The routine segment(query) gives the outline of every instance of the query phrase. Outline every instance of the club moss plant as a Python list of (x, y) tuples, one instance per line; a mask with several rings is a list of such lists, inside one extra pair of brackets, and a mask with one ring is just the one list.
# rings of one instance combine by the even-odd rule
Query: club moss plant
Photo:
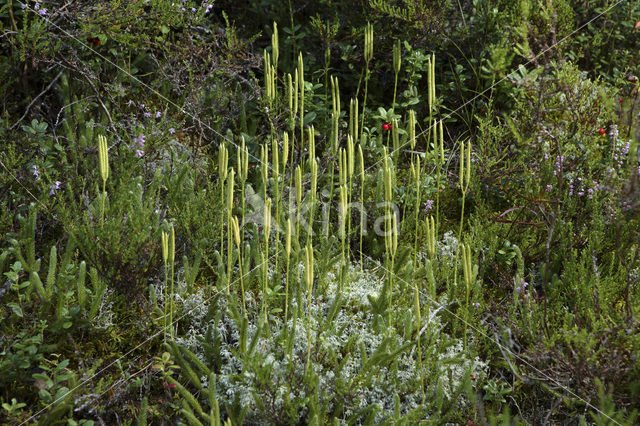
[(104, 224), (104, 213), (106, 194), (106, 182), (108, 178), (109, 174), (109, 169), (108, 150), (106, 137), (103, 135), (98, 135), (98, 143), (99, 163), (101, 176), (103, 184), (101, 202), (101, 228)]

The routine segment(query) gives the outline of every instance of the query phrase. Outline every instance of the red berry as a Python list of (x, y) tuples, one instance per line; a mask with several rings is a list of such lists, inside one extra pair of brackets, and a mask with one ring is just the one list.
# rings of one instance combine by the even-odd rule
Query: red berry
[(617, 100), (619, 100), (619, 103), (623, 103), (623, 98), (621, 97)]
[(392, 126), (386, 123), (384, 123), (382, 127), (384, 131), (385, 130), (389, 130), (391, 127)]
[(604, 128), (600, 128), (599, 130), (599, 134), (602, 135), (604, 135), (606, 132)]

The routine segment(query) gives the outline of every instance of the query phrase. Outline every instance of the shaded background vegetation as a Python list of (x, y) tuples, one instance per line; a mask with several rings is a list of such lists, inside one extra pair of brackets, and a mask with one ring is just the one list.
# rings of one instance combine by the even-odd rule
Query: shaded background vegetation
[[(371, 139), (379, 137), (384, 119), (377, 108), (391, 109), (394, 91), (393, 43), (402, 41), (402, 66), (394, 111), (405, 117), (409, 109), (416, 110), (420, 135), (427, 131), (427, 56), (435, 53), (437, 106), (446, 128), (445, 145), (451, 156), (447, 182), (437, 189), (432, 182), (429, 194), (441, 193), (442, 232), (458, 229), (461, 199), (457, 187), (457, 145), (469, 139), (474, 147), (473, 179), (467, 197), (465, 232), (478, 256), (482, 311), (475, 324), (520, 357), (512, 358), (490, 340), (479, 343), (478, 354), (490, 363), (488, 375), (474, 388), (471, 407), (449, 411), (445, 420), (487, 422), (511, 417), (530, 423), (555, 422), (606, 422), (584, 400), (621, 422), (632, 422), (640, 400), (639, 251), (640, 172), (638, 168), (640, 44), (640, 4), (631, 1), (385, 0), (208, 1), (204, 3), (157, 0), (144, 1), (28, 2), (9, 0), (0, 4), (0, 91), (2, 98), (0, 122), (0, 272), (0, 397), (3, 421), (20, 424), (98, 370), (100, 374), (39, 420), (70, 418), (119, 423), (142, 405), (153, 419), (179, 418), (183, 396), (167, 386), (171, 362), (155, 359), (163, 353), (162, 339), (146, 340), (160, 329), (152, 288), (165, 282), (160, 234), (172, 220), (177, 234), (176, 249), (185, 283), (194, 264), (202, 265), (190, 283), (194, 290), (220, 281), (225, 262), (217, 243), (222, 207), (217, 156), (224, 137), (237, 143), (243, 135), (254, 164), (271, 133), (287, 130), (286, 102), (268, 112), (263, 93), (263, 48), (270, 52), (274, 21), (278, 24), (280, 40), (279, 78), (295, 71), (300, 51), (307, 71), (307, 120), (322, 136), (331, 134), (331, 75), (339, 79), (343, 104), (363, 94), (365, 60), (362, 39), (367, 22), (376, 28), (365, 126)], [(100, 223), (97, 134), (109, 135), (111, 167), (104, 227)], [(398, 196), (406, 207), (416, 202), (407, 183), (409, 156), (402, 152), (398, 166)], [(327, 136), (317, 137), (323, 171), (333, 162)], [(363, 150), (370, 165), (379, 159), (383, 148), (373, 142)], [(365, 252), (382, 257), (381, 241), (365, 239)], [(527, 302), (513, 303), (515, 289), (529, 285)], [(421, 137), (415, 150), (430, 152), (426, 137)], [(258, 187), (257, 167), (248, 178)], [(236, 165), (235, 148), (228, 163)], [(415, 225), (407, 214), (406, 229)]]

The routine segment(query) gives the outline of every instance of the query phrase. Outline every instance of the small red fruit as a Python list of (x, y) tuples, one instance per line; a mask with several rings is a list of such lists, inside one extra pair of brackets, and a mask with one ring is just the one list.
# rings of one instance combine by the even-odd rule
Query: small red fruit
[(385, 130), (389, 130), (391, 129), (391, 125), (387, 123), (384, 123), (382, 127), (384, 131)]
[(619, 103), (623, 103), (623, 98), (621, 97), (618, 99)]
[(600, 128), (599, 130), (599, 134), (602, 135), (604, 135), (606, 132), (604, 128)]

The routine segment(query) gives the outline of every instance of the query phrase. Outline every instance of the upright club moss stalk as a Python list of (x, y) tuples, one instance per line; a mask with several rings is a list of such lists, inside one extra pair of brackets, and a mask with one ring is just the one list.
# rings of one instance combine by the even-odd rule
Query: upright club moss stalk
[(391, 121), (392, 125), (391, 133), (392, 137), (393, 160), (395, 165), (399, 164), (398, 161), (400, 149), (399, 136), (399, 128), (398, 124), (399, 124), (397, 119), (393, 118)]
[(171, 284), (170, 307), (170, 312), (169, 323), (171, 334), (172, 340), (174, 336), (173, 317), (174, 310), (175, 308), (174, 303), (175, 293), (174, 288), (175, 266), (175, 229), (172, 224), (170, 228), (169, 253), (169, 259), (171, 270)]
[(365, 76), (365, 85), (363, 105), (362, 115), (362, 119), (360, 129), (361, 130), (360, 137), (362, 137), (362, 133), (364, 126), (365, 113), (367, 97), (368, 87), (368, 83), (370, 76), (370, 71), (369, 67), (373, 56), (373, 27), (369, 22), (366, 28), (364, 37), (365, 41), (364, 56), (366, 65)]
[(466, 294), (466, 299), (464, 338), (464, 346), (465, 352), (467, 347), (467, 331), (469, 315), (470, 294), (477, 275), (478, 268), (477, 264), (472, 267), (471, 251), (469, 245), (463, 243), (462, 248), (463, 270)]
[(106, 137), (100, 134), (98, 137), (99, 161), (101, 176), (103, 184), (103, 188), (101, 200), (101, 228), (103, 227), (104, 221), (104, 214), (106, 194), (106, 182), (108, 178), (109, 174), (109, 170), (108, 153)]
[(290, 266), (291, 244), (292, 230), (290, 217), (287, 220), (287, 225), (285, 237), (285, 244), (286, 266), (286, 270), (285, 293), (285, 304), (284, 313), (285, 311), (284, 323), (286, 326), (288, 319), (288, 314), (289, 298), (288, 300), (289, 292), (289, 270)]
[(247, 314), (245, 298), (245, 294), (243, 278), (243, 272), (242, 241), (240, 235), (240, 228), (237, 216), (233, 216), (231, 221), (234, 240), (238, 253), (238, 261), (240, 278), (241, 292), (242, 301), (243, 309), (243, 315), (246, 320), (247, 318)]
[(161, 237), (162, 253), (164, 263), (165, 277), (165, 283), (163, 295), (164, 307), (163, 323), (164, 335), (164, 340), (166, 344), (167, 325), (168, 311), (168, 305), (167, 303), (168, 293), (167, 289), (168, 285), (168, 263), (169, 241), (169, 234), (163, 230), (161, 233)]
[(416, 162), (414, 166), (413, 160), (411, 164), (411, 169), (413, 173), (415, 179), (416, 199), (415, 210), (415, 214), (414, 221), (415, 219), (414, 240), (414, 265), (416, 259), (415, 257), (417, 253), (418, 231), (418, 222), (420, 206), (421, 198), (421, 164), (420, 157), (416, 155)]
[(392, 302), (395, 265), (395, 258), (397, 251), (398, 239), (397, 241), (398, 233), (398, 220), (397, 213), (394, 211), (387, 220), (386, 237), (385, 242), (388, 254), (390, 260), (389, 287), (388, 323), (388, 330), (389, 336), (391, 335), (392, 313)]
[[(460, 143), (460, 155), (459, 178), (459, 188), (461, 189), (462, 195), (461, 215), (458, 236), (458, 241), (460, 243), (464, 218), (466, 193), (469, 187), (471, 174), (470, 175), (471, 167), (471, 163), (470, 159), (471, 155), (471, 142), (468, 140), (466, 148), (466, 156), (465, 153), (465, 148), (464, 143)], [(454, 287), (457, 285), (457, 265), (460, 248), (460, 244), (458, 244), (456, 250), (455, 262)]]
[[(348, 188), (348, 205), (351, 205), (353, 189), (353, 177), (355, 170), (355, 151), (354, 140), (351, 138), (347, 138), (347, 174), (349, 180), (347, 190)], [(351, 215), (347, 213), (347, 237), (350, 238), (351, 232)], [(349, 245), (347, 245), (347, 257), (350, 258), (350, 252)]]
[(278, 30), (277, 24), (274, 20), (273, 27), (273, 31), (271, 39), (272, 45), (272, 64), (275, 70), (277, 70), (278, 64), (279, 53)]
[(265, 95), (269, 109), (269, 114), (274, 102), (275, 97), (275, 70), (271, 62), (271, 57), (265, 48), (263, 52), (264, 59), (263, 57), (264, 63)]
[[(331, 77), (332, 95), (332, 116), (331, 139), (331, 155), (333, 159), (337, 156), (339, 143), (339, 128), (340, 106), (340, 100), (338, 80), (333, 76)], [(329, 195), (329, 206), (332, 205), (334, 181), (334, 166), (331, 166), (330, 186)], [(328, 237), (330, 220), (327, 220), (324, 225), (324, 233), (325, 237)]]
[(231, 233), (232, 225), (231, 221), (233, 208), (234, 190), (235, 172), (233, 168), (232, 168), (229, 174), (228, 186), (227, 191), (227, 201), (226, 205), (227, 215), (227, 253), (227, 292), (230, 292), (230, 288), (232, 271), (232, 255), (233, 251), (232, 242), (232, 237)]
[(441, 119), (438, 124), (439, 132), (439, 142), (438, 149), (439, 153), (436, 153), (436, 164), (437, 162), (436, 171), (436, 181), (437, 185), (436, 196), (436, 225), (439, 229), (439, 210), (440, 188), (441, 174), (442, 168), (445, 162), (444, 151), (444, 142), (443, 124)]
[(419, 298), (419, 290), (417, 284), (414, 284), (414, 313), (416, 324), (416, 333), (418, 360), (418, 364), (420, 369), (422, 402), (423, 404), (425, 399), (424, 386), (425, 379), (422, 359), (421, 346), (421, 340), (420, 331), (422, 326), (420, 301)]
[(289, 154), (289, 137), (288, 133), (284, 132), (283, 135), (282, 161), (282, 181), (280, 193), (284, 195), (285, 189), (285, 184)]
[(311, 307), (313, 286), (314, 274), (314, 259), (313, 248), (311, 244), (307, 243), (305, 250), (305, 279), (308, 298), (307, 303), (307, 308), (308, 312), (307, 319), (307, 341), (308, 345), (307, 352), (307, 360), (305, 368), (305, 375), (308, 370), (310, 365), (311, 343)]
[(393, 277), (395, 254), (397, 247), (397, 232), (396, 234), (397, 218), (395, 212), (392, 214), (391, 204), (392, 202), (392, 179), (387, 150), (386, 147), (383, 147), (383, 157), (384, 192), (386, 208), (385, 221), (385, 246), (387, 267), (391, 272), (389, 275), (388, 315), (388, 332), (391, 333), (391, 318), (393, 283)]
[(434, 260), (436, 255), (436, 227), (433, 216), (429, 216), (426, 220), (426, 228), (427, 236), (426, 234), (427, 244), (427, 249), (430, 260)]
[[(241, 139), (241, 145), (237, 151), (237, 162), (238, 176), (240, 180), (241, 202), (242, 209), (241, 216), (241, 222), (239, 223), (244, 223), (245, 210), (246, 206), (245, 193), (245, 188), (248, 177), (248, 150), (246, 149), (244, 135)], [(244, 240), (244, 230), (241, 231), (241, 240), (245, 241)]]
[(310, 200), (311, 204), (309, 222), (308, 242), (311, 242), (313, 231), (313, 225), (315, 214), (315, 208), (317, 197), (317, 191), (318, 169), (317, 161), (315, 157), (315, 137), (314, 128), (312, 125), (309, 129), (309, 158), (311, 177), (311, 181)]
[(342, 257), (342, 265), (339, 284), (338, 293), (341, 293), (345, 278), (344, 274), (347, 269), (347, 262), (345, 254), (345, 247), (346, 233), (345, 229), (346, 225), (348, 204), (348, 192), (347, 185), (343, 184), (340, 187), (340, 211), (339, 230), (339, 234), (341, 239)]
[(358, 149), (360, 172), (360, 199), (362, 208), (360, 210), (360, 246), (359, 244), (361, 272), (364, 266), (363, 262), (363, 235), (365, 231), (364, 225), (365, 221), (364, 204), (364, 181), (365, 177), (364, 170), (364, 161), (362, 149), (361, 145), (359, 143)]
[(263, 225), (264, 235), (264, 254), (262, 259), (263, 265), (263, 287), (262, 302), (263, 324), (267, 323), (267, 300), (268, 294), (268, 270), (269, 248), (269, 242), (271, 226), (271, 212), (272, 202), (271, 198), (267, 198), (265, 202), (264, 213), (264, 221)]
[[(174, 296), (174, 276), (175, 254), (175, 231), (173, 225), (168, 225), (164, 225), (169, 227), (169, 233), (163, 230), (161, 234), (162, 252), (165, 269), (165, 281), (164, 304), (164, 317), (165, 343), (166, 339), (167, 327), (170, 335), (173, 340), (173, 316), (174, 306), (173, 302)], [(168, 283), (168, 274), (169, 266), (171, 271), (171, 283), (170, 292), (167, 291)]]
[[(228, 172), (228, 152), (225, 145), (221, 144), (219, 149), (218, 158), (218, 170), (220, 181), (220, 202), (221, 206), (225, 205), (225, 185), (224, 185)], [(220, 215), (220, 254), (223, 255), (224, 251), (224, 222), (223, 215)]]
[[(294, 97), (298, 96), (294, 93), (294, 89), (292, 77), (290, 73), (287, 73), (286, 77), (287, 89), (288, 102), (289, 116), (289, 130), (293, 132), (295, 127), (295, 119), (296, 111), (294, 111)], [(297, 101), (296, 104), (297, 107)]]
[[(279, 220), (280, 203), (279, 190), (279, 166), (280, 162), (279, 157), (279, 148), (278, 144), (277, 139), (274, 138), (272, 142), (272, 173), (274, 181), (276, 201), (275, 203), (276, 211), (276, 218), (275, 220), (277, 224)], [(275, 230), (276, 236), (275, 238), (276, 250), (278, 249), (279, 235), (279, 228), (276, 226)], [(278, 257), (276, 254), (275, 261), (275, 265), (274, 267), (277, 272), (278, 268)]]
[(302, 200), (302, 173), (300, 165), (297, 165), (295, 171), (295, 186), (296, 208), (296, 237), (299, 238), (300, 234), (300, 215)]
[(400, 41), (396, 40), (393, 47), (393, 65), (395, 76), (394, 88), (392, 108), (392, 112), (395, 112), (396, 96), (397, 91), (398, 77), (400, 72), (401, 66), (401, 48)]
[(304, 102), (305, 98), (304, 65), (302, 53), (300, 53), (298, 58), (297, 79), (299, 91), (300, 99), (300, 103), (299, 107), (300, 111), (300, 148), (301, 152), (304, 142)]
[(359, 124), (358, 117), (359, 113), (358, 98), (354, 99), (351, 99), (350, 104), (350, 114), (349, 129), (349, 133), (355, 142), (359, 140), (359, 135), (358, 128)]
[(262, 182), (263, 198), (265, 199), (267, 198), (268, 178), (269, 163), (268, 156), (268, 147), (266, 143), (261, 146), (261, 176)]

